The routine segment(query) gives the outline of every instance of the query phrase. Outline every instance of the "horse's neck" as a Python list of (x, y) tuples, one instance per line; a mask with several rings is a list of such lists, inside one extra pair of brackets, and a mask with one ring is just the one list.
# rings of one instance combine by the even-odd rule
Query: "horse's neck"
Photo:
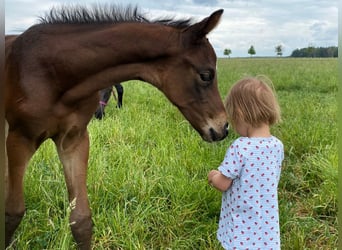
[[(119, 24), (110, 26), (97, 30), (86, 31), (70, 34), (68, 39), (63, 41), (63, 37), (60, 38), (62, 45), (57, 46), (63, 51), (72, 50), (72, 53), (60, 53), (57, 55), (67, 62), (72, 62), (68, 65), (76, 67), (71, 72), (85, 69), (92, 74), (104, 68), (112, 67), (123, 64), (132, 63), (139, 63), (148, 61), (165, 56), (170, 53), (171, 48), (170, 43), (174, 46), (177, 33), (169, 27), (159, 25), (136, 23)], [(76, 47), (78, 49), (72, 49)]]
[(124, 24), (112, 26), (113, 27), (94, 34), (95, 38), (94, 43), (101, 42), (104, 46), (104, 52), (112, 51), (116, 58), (111, 58), (111, 62), (120, 64), (122, 63), (140, 62), (150, 60), (167, 55), (170, 51), (170, 45), (174, 45), (177, 38), (176, 37), (179, 33), (169, 27), (155, 24)]
[[(73, 73), (76, 77), (83, 75), (80, 81), (68, 91), (64, 97), (66, 102), (73, 101), (75, 97), (85, 96), (90, 93), (100, 90), (113, 84), (113, 82), (119, 82), (136, 79), (140, 79), (149, 82), (159, 88), (158, 83), (157, 74), (154, 74), (155, 70), (152, 66), (153, 62), (175, 52), (175, 47), (178, 32), (172, 31), (172, 28), (159, 25), (135, 24), (120, 24), (104, 29), (76, 35), (72, 39), (72, 46), (77, 45), (78, 49), (69, 54), (60, 54), (64, 61), (70, 61), (68, 71)], [(70, 46), (68, 42), (64, 46)]]

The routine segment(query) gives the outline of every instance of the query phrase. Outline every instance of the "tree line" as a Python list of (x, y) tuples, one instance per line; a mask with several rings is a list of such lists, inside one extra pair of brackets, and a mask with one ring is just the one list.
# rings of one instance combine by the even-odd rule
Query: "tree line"
[(338, 57), (338, 47), (334, 46), (326, 47), (316, 47), (310, 46), (306, 48), (297, 49), (292, 52), (291, 57)]
[[(338, 47), (336, 46), (324, 47), (316, 47), (310, 46), (308, 47), (294, 50), (291, 54), (290, 57), (338, 57)], [(275, 48), (275, 52), (277, 56), (282, 56), (283, 54), (283, 46), (278, 44)], [(248, 51), (247, 51), (250, 56), (254, 56), (256, 54), (256, 50), (252, 44)], [(229, 57), (231, 53), (232, 55), (232, 50), (228, 48), (226, 48), (223, 53), (225, 55)]]

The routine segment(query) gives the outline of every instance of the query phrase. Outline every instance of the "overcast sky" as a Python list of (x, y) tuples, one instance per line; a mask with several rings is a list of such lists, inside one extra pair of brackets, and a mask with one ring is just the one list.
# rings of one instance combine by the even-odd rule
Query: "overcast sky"
[(18, 34), (37, 22), (37, 17), (42, 15), (53, 6), (57, 6), (63, 3), (117, 3), (123, 5), (129, 3), (138, 5), (142, 11), (153, 17), (167, 16), (186, 17), (192, 17), (199, 21), (218, 9), (225, 9), (220, 23), (208, 37), (216, 52), (218, 57), (224, 57), (223, 52), (226, 47), (232, 50), (231, 57), (248, 56), (248, 48), (253, 45), (256, 51), (256, 56), (275, 56), (275, 46), (282, 45), (284, 56), (289, 56), (294, 49), (306, 47), (310, 45), (317, 47), (338, 46), (338, 0), (304, 0), (300, 1), (288, 0), (139, 0), (70, 0), (5, 0), (5, 34)]

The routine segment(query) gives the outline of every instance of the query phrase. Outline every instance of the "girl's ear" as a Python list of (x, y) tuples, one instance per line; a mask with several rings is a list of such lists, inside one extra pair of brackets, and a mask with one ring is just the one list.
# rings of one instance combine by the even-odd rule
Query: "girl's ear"
[(182, 31), (183, 38), (183, 42), (185, 45), (188, 44), (193, 44), (202, 39), (203, 38), (216, 27), (220, 20), (221, 16), (223, 12), (223, 9), (220, 9), (211, 14), (209, 17), (207, 17), (200, 22), (194, 24), (187, 28)]

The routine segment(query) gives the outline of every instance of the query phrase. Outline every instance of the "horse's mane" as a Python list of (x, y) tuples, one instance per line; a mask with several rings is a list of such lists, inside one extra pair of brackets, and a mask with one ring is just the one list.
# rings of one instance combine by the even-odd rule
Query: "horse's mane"
[(140, 13), (140, 12), (137, 6), (134, 7), (130, 5), (126, 7), (110, 4), (112, 5), (93, 5), (92, 7), (88, 7), (79, 5), (63, 5), (59, 7), (54, 7), (42, 17), (39, 17), (39, 23), (42, 24), (107, 24), (129, 22), (133, 22), (156, 23), (171, 26), (178, 28), (184, 28), (189, 27), (192, 23), (192, 19), (181, 19), (177, 20), (173, 18), (161, 18), (153, 20), (147, 19), (144, 14)]

